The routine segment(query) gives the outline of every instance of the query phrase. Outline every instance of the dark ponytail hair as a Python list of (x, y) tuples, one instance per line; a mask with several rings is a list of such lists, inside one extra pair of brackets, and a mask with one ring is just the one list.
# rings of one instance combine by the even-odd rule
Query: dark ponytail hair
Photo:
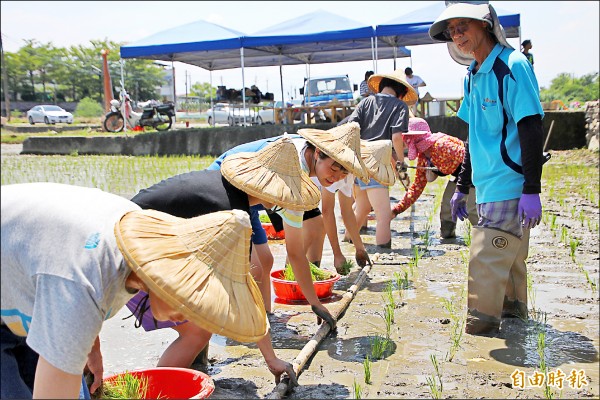
[(395, 94), (396, 92), (396, 97), (400, 97), (402, 98), (407, 94), (408, 90), (406, 86), (394, 80), (388, 78), (384, 78), (380, 81), (379, 86), (379, 92), (381, 92), (385, 87), (389, 87), (394, 90)]

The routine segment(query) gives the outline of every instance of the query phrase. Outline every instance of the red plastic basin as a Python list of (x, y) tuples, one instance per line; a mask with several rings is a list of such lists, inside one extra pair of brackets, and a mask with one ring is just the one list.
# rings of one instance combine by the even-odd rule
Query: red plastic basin
[[(300, 287), (296, 281), (292, 281), (284, 280), (283, 277), (284, 269), (271, 271), (271, 279), (275, 295), (278, 298), (289, 301), (307, 300), (302, 292)], [(318, 298), (323, 299), (331, 297), (333, 293), (332, 291), (335, 282), (339, 280), (341, 276), (337, 273), (333, 273), (333, 277), (322, 281), (314, 281), (313, 285)]]
[[(139, 378), (146, 378), (148, 381), (148, 389), (146, 394), (146, 398), (179, 399), (204, 399), (210, 397), (215, 388), (214, 383), (211, 377), (201, 372), (192, 369), (169, 367), (154, 367), (156, 368), (141, 369), (128, 372), (132, 375)], [(109, 382), (126, 373), (124, 373), (107, 376), (104, 380)]]
[(285, 239), (285, 231), (283, 230), (276, 232), (275, 228), (273, 227), (272, 223), (262, 223), (263, 230), (264, 228), (268, 239), (273, 240), (280, 240)]

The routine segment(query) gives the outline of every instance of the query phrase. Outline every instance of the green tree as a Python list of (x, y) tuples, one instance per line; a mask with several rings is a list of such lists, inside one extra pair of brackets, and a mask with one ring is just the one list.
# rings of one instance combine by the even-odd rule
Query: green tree
[(102, 106), (96, 101), (88, 97), (81, 100), (78, 104), (75, 111), (75, 115), (79, 117), (88, 118), (98, 117), (104, 115), (104, 110)]
[(37, 74), (42, 65), (42, 59), (37, 56), (37, 49), (39, 46), (39, 42), (33, 38), (25, 41), (27, 44), (19, 49), (18, 53), (21, 66), (27, 73), (29, 81), (29, 87), (23, 86), (23, 91), (22, 98), (25, 100), (29, 100), (36, 101), (36, 91), (35, 86)]
[[(53, 100), (74, 101), (89, 97), (98, 102), (103, 102), (103, 65), (101, 51), (107, 48), (109, 68), (113, 89), (118, 86), (121, 78), (120, 49), (122, 44), (106, 40), (92, 40), (89, 45), (80, 45), (67, 48), (59, 48), (50, 43), (41, 43), (34, 39), (30, 39), (16, 52), (5, 52), (5, 65), (7, 73), (8, 88), (11, 98), (16, 101), (19, 94), (22, 100), (38, 101), (50, 100), (48, 92), (52, 93)], [(132, 59), (124, 62), (123, 70), (126, 88), (134, 100), (144, 100), (158, 97), (158, 88), (164, 83), (164, 69), (150, 60)], [(112, 98), (117, 96), (113, 91)], [(41, 96), (42, 92), (46, 97)]]
[(571, 74), (567, 73), (562, 73), (552, 80), (549, 88), (542, 87), (540, 91), (540, 99), (544, 102), (549, 102), (553, 100), (560, 100), (567, 105), (575, 101), (582, 103), (599, 99), (600, 91), (597, 72), (593, 73), (587, 74), (579, 78), (575, 77)]
[(206, 82), (201, 83), (196, 81), (191, 87), (190, 94), (193, 96), (198, 96), (206, 102), (210, 102), (210, 98), (216, 98), (216, 88), (211, 86), (210, 83)]

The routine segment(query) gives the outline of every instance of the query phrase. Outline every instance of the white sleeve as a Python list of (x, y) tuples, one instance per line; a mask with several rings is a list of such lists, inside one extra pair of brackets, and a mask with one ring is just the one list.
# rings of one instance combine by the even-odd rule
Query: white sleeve
[(333, 193), (340, 191), (347, 197), (352, 197), (352, 190), (354, 183), (354, 178), (353, 174), (348, 174), (344, 179), (337, 182), (326, 188), (329, 191)]

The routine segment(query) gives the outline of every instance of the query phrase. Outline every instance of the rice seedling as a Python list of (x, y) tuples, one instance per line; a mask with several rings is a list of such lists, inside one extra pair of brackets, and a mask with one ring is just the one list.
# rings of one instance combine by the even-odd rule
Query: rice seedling
[(389, 304), (387, 304), (384, 308), (384, 309), (382, 317), (385, 323), (386, 333), (386, 337), (391, 337), (391, 328), (394, 322), (394, 308)]
[[(547, 313), (541, 313), (537, 322), (536, 320), (537, 342), (537, 348), (536, 348), (539, 359), (539, 363), (538, 364), (540, 372), (545, 376), (548, 376), (548, 366), (546, 360), (545, 353), (546, 347), (546, 331)], [(544, 394), (545, 398), (549, 399), (553, 399), (555, 396), (555, 394), (551, 387), (547, 384), (547, 379), (544, 379)]]
[[(311, 277), (313, 282), (318, 281), (322, 281), (328, 279), (332, 277), (332, 272), (319, 268), (314, 264), (309, 262)], [(283, 272), (283, 279), (289, 281), (296, 281), (295, 276), (291, 264), (287, 263)]]
[(535, 307), (536, 301), (536, 293), (534, 288), (533, 287), (533, 279), (531, 275), (532, 274), (527, 274), (527, 293), (530, 305), (531, 305), (531, 313), (534, 318), (535, 318), (538, 312)]
[(584, 227), (584, 223), (586, 219), (583, 209), (580, 209), (578, 217), (579, 221), (580, 221), (581, 227)]
[(469, 252), (466, 250), (461, 250), (459, 253), (462, 261), (464, 265), (466, 265), (468, 268), (469, 260)]
[(443, 383), (439, 365), (437, 359), (437, 358), (434, 354), (430, 354), (430, 358), (434, 368), (434, 372), (430, 377), (426, 377), (426, 380), (429, 387), (432, 398), (439, 399), (443, 398)]
[(466, 246), (470, 248), (472, 236), (471, 235), (471, 231), (472, 225), (468, 219), (464, 221), (463, 229), (464, 233), (463, 241), (464, 240)]
[(587, 282), (590, 286), (593, 294), (596, 292), (597, 288), (597, 280), (592, 280), (589, 275), (588, 271), (582, 268), (584, 274)]
[(447, 361), (451, 362), (461, 346), (460, 345), (464, 329), (464, 324), (465, 318), (460, 316), (463, 314), (459, 311), (461, 310), (464, 297), (464, 287), (458, 296), (452, 296), (450, 300), (444, 298), (442, 301), (444, 307), (448, 312), (452, 321), (451, 330), (451, 335), (450, 339), (451, 343), (450, 349), (446, 356)]
[(367, 355), (363, 363), (364, 371), (364, 382), (367, 384), (371, 384), (371, 362), (368, 355)]
[(387, 283), (384, 291), (384, 295), (382, 297), (383, 299), (386, 303), (388, 305), (393, 309), (397, 308), (396, 307), (396, 303), (394, 298), (393, 293), (394, 286), (392, 281), (388, 281), (388, 283)]
[(376, 334), (370, 338), (371, 349), (371, 353), (372, 359), (376, 360), (383, 359), (390, 348), (391, 350), (391, 345), (392, 341), (388, 337)]
[(570, 239), (569, 246), (570, 244), (570, 256), (574, 263), (576, 260), (575, 253), (577, 248), (580, 244), (579, 240), (577, 239)]
[(354, 266), (354, 265), (353, 261), (349, 260), (345, 260), (347, 261), (344, 261), (338, 270), (338, 273), (341, 275), (348, 275), (351, 270)]
[(568, 231), (567, 227), (563, 225), (561, 229), (561, 242), (568, 244)]
[[(418, 264), (422, 254), (421, 253), (419, 248), (416, 244), (414, 247), (413, 245), (413, 256), (409, 262), (409, 266), (416, 268), (418, 268)], [(411, 267), (411, 275), (413, 274), (413, 270)]]
[(551, 218), (551, 222), (550, 226), (551, 230), (553, 232), (553, 236), (557, 225), (556, 226), (557, 215), (555, 214), (553, 214)]
[(96, 188), (125, 197), (129, 199), (142, 189), (150, 186), (172, 176), (191, 171), (204, 169), (214, 161), (214, 157), (186, 156), (173, 156), (169, 157), (147, 156), (28, 156), (21, 157), (4, 156), (0, 158), (2, 171), (1, 178), (1, 185), (32, 182), (53, 182)]
[(395, 271), (393, 275), (396, 283), (396, 288), (400, 290), (407, 289), (409, 288), (409, 284), (408, 273), (405, 269), (401, 269), (401, 273)]
[(114, 380), (108, 381), (104, 381), (96, 398), (107, 399), (143, 399), (147, 398), (148, 383), (148, 379), (143, 377), (137, 377), (128, 372), (118, 375)]
[(356, 382), (356, 379), (354, 379), (353, 387), (354, 399), (362, 399), (362, 388), (360, 384)]

